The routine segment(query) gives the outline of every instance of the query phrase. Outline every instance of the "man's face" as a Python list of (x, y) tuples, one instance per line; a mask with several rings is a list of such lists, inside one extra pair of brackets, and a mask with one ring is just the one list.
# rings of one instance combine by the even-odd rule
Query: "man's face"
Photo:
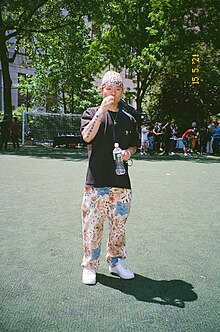
[(119, 102), (123, 94), (124, 88), (114, 84), (106, 84), (105, 86), (100, 89), (101, 93), (103, 94), (103, 98), (110, 96), (113, 96), (114, 98), (114, 104), (120, 103)]

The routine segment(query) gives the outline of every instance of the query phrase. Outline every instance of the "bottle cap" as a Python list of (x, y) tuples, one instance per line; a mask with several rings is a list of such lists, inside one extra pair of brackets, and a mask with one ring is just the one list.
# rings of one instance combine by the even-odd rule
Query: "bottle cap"
[(117, 147), (115, 148), (119, 147), (119, 143), (114, 143), (114, 147)]

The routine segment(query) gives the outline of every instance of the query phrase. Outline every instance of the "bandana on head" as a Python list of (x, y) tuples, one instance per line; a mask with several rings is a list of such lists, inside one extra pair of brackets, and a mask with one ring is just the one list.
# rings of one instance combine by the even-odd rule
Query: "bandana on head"
[(122, 78), (120, 74), (114, 71), (109, 71), (105, 73), (102, 80), (101, 86), (104, 87), (106, 85), (114, 84), (119, 86), (122, 87), (123, 87), (123, 82)]

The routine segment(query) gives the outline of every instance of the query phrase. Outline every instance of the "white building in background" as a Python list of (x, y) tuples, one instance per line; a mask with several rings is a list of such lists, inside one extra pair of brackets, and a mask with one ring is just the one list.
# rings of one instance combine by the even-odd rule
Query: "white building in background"
[[(9, 64), (10, 68), (10, 74), (12, 81), (12, 109), (14, 110), (18, 107), (22, 105), (27, 105), (28, 97), (28, 90), (25, 95), (21, 95), (16, 87), (16, 86), (19, 81), (19, 76), (34, 75), (35, 71), (34, 68), (29, 67), (27, 63), (28, 60), (25, 54), (26, 53), (22, 53), (22, 49), (19, 50), (21, 51), (17, 54), (14, 62)], [(124, 81), (125, 92), (134, 92), (134, 85), (132, 79), (132, 74), (129, 69), (123, 69), (120, 73)], [(4, 111), (4, 106), (3, 91), (4, 87), (2, 74), (1, 61), (0, 63), (0, 112)], [(91, 40), (97, 33), (97, 29), (95, 25), (88, 21), (85, 16), (85, 23), (90, 26), (91, 30)], [(100, 86), (101, 80), (101, 73), (99, 79), (98, 77), (93, 81), (94, 86)], [(134, 100), (130, 99), (129, 103), (132, 107), (136, 108), (136, 104)], [(41, 111), (46, 111), (46, 105), (42, 105)], [(67, 11), (63, 9), (63, 16), (67, 16)], [(9, 58), (13, 56), (11, 55), (9, 51)], [(117, 70), (111, 67), (109, 69)], [(33, 104), (31, 108), (35, 108)], [(61, 108), (61, 114), (63, 111)], [(38, 109), (39, 112), (39, 106)], [(13, 38), (12, 41), (13, 43)]]
[[(24, 50), (20, 49), (16, 56), (16, 57), (13, 63), (9, 63), (10, 76), (12, 81), (12, 110), (14, 110), (18, 107), (22, 105), (27, 105), (28, 97), (28, 89), (24, 95), (20, 94), (17, 88), (17, 85), (21, 76), (26, 77), (26, 75), (34, 75), (35, 69), (28, 66), (28, 59), (25, 54)], [(124, 81), (125, 92), (134, 92), (134, 85), (132, 79), (132, 74), (129, 69), (123, 69), (120, 73)], [(3, 79), (1, 61), (0, 64), (0, 112), (3, 112), (4, 108), (4, 100), (3, 96), (4, 84)], [(98, 87), (101, 85), (102, 73), (100, 73), (100, 77), (95, 78), (93, 85)], [(133, 99), (129, 100), (129, 104), (135, 108), (137, 108)], [(40, 111), (46, 111), (46, 105), (42, 105)], [(111, 66), (107, 70), (111, 70), (119, 71)], [(9, 52), (9, 58), (13, 57), (13, 53)], [(93, 32), (92, 25), (91, 28), (91, 37), (92, 39)], [(30, 106), (35, 109), (34, 105)], [(39, 111), (39, 107), (36, 107), (38, 111)], [(61, 108), (61, 114), (63, 111)]]
[[(25, 95), (21, 95), (18, 90), (16, 86), (19, 81), (19, 77), (28, 75), (34, 75), (34, 68), (26, 67), (23, 66), (24, 62), (26, 62), (26, 56), (23, 54), (17, 54), (14, 62), (10, 64), (10, 73), (12, 81), (12, 106), (13, 110), (22, 105), (26, 105), (28, 97), (28, 90)], [(128, 69), (123, 69), (121, 73), (120, 73), (124, 80), (125, 91), (134, 91), (134, 85), (131, 78), (131, 75)], [(4, 108), (4, 104), (3, 93), (4, 86), (2, 74), (2, 68), (0, 62), (0, 112), (3, 112)], [(94, 79), (93, 85), (99, 87), (101, 83), (101, 75), (100, 78)], [(129, 100), (129, 104), (135, 108), (136, 106), (134, 100)], [(42, 108), (43, 111), (45, 104)]]
[[(16, 57), (14, 62), (10, 64), (9, 68), (10, 70), (10, 74), (12, 82), (12, 104), (13, 110), (22, 105), (22, 104), (26, 104), (27, 99), (27, 95), (21, 95), (16, 87), (16, 85), (19, 81), (19, 77), (24, 76), (28, 75), (26, 74), (34, 75), (35, 70), (33, 68), (29, 67), (25, 67), (24, 65), (27, 61), (27, 59), (25, 55), (21, 53), (18, 53)], [(3, 94), (4, 84), (3, 79), (1, 61), (0, 64), (0, 112), (3, 112), (4, 108), (4, 103)], [(9, 53), (9, 57), (13, 56)]]

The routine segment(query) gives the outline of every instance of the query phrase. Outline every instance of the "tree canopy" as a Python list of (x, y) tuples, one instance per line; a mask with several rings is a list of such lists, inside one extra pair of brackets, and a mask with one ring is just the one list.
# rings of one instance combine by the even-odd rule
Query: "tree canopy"
[[(79, 75), (82, 79), (82, 59), (81, 55), (85, 53), (84, 45), (80, 50), (80, 44), (78, 36), (78, 48), (74, 42), (74, 35), (77, 25), (77, 31), (80, 32), (82, 27), (82, 21), (81, 17), (84, 15), (84, 11), (88, 15), (90, 11), (97, 9), (98, 1), (89, 1), (85, 4), (78, 0), (73, 1), (51, 0), (38, 0), (34, 1), (28, 0), (8, 0), (0, 2), (0, 57), (2, 68), (4, 87), (4, 110), (11, 118), (12, 112), (11, 90), (12, 84), (9, 68), (9, 63), (14, 61), (19, 51), (19, 46), (24, 46), (27, 57), (29, 50), (31, 60), (32, 50), (37, 51), (36, 58), (32, 57), (33, 63), (37, 64), (37, 56), (40, 63), (42, 56), (39, 51), (38, 46), (42, 48), (41, 52), (43, 53), (45, 62), (50, 65), (49, 71), (44, 65), (35, 83), (39, 87), (41, 83), (42, 76), (50, 78), (47, 82), (50, 88), (49, 94), (53, 94), (53, 89), (57, 89), (56, 79), (60, 79), (61, 87), (65, 85), (58, 74), (60, 68), (67, 64), (66, 70), (70, 69), (71, 63), (77, 64), (78, 67), (73, 69), (79, 73), (79, 67), (81, 74)], [(70, 47), (66, 44), (66, 37), (68, 34), (73, 43), (72, 48), (72, 53), (75, 58), (65, 62), (65, 48)], [(68, 75), (66, 75), (67, 82), (72, 72), (68, 71)], [(36, 70), (40, 71), (39, 66)], [(68, 26), (70, 31), (66, 30)], [(63, 49), (61, 54), (61, 45)], [(62, 63), (59, 61), (62, 57)], [(65, 30), (66, 34), (62, 33)], [(63, 73), (64, 78), (66, 73)], [(60, 67), (58, 68), (58, 62)]]
[[(179, 109), (184, 112), (191, 102), (191, 114), (185, 114), (187, 119), (194, 116), (205, 117), (210, 111), (215, 113), (217, 104), (217, 84), (219, 80), (218, 57), (219, 42), (217, 38), (219, 29), (218, 9), (219, 5), (218, 1), (182, 1), (163, 0), (141, 1), (123, 0), (119, 2), (115, 1), (109, 2), (103, 12), (102, 20), (93, 22), (99, 27), (97, 36), (91, 46), (91, 54), (98, 67), (97, 59), (100, 59), (103, 68), (110, 64), (117, 68), (128, 67), (134, 74), (134, 81), (136, 89), (135, 94), (138, 109), (142, 110), (145, 105), (151, 110), (155, 107), (160, 110), (163, 117), (169, 113), (178, 115)], [(199, 87), (193, 86), (192, 79), (192, 57), (193, 53), (199, 53), (199, 76), (200, 82)], [(169, 99), (173, 95), (167, 92), (173, 90), (176, 100), (170, 108)], [(154, 95), (155, 97), (150, 104), (149, 98)], [(155, 111), (153, 116), (160, 116)], [(204, 106), (199, 106), (198, 101)]]
[[(6, 113), (11, 114), (11, 101), (10, 97), (11, 83), (9, 68), (9, 62), (14, 60), (19, 50), (18, 46), (23, 46), (35, 70), (35, 77), (30, 77), (23, 85), (28, 84), (32, 100), (37, 104), (45, 104), (56, 109), (62, 104), (67, 111), (81, 110), (86, 107), (89, 99), (95, 104), (99, 97), (91, 84), (95, 75), (110, 66), (119, 70), (126, 67), (131, 72), (135, 87), (134, 96), (139, 111), (145, 110), (151, 118), (172, 116), (182, 121), (184, 117), (188, 121), (192, 118), (196, 117), (202, 121), (211, 114), (217, 114), (219, 101), (219, 18), (218, 14), (219, 6), (219, 0), (177, 0), (125, 0), (117, 1), (91, 0), (86, 2), (66, 0), (18, 1), (1, 1), (0, 8), (0, 53), (5, 91), (4, 101)], [(199, 61), (197, 66), (192, 66), (192, 54), (198, 55)], [(13, 51), (9, 58), (9, 50)], [(199, 79), (199, 83), (192, 82)]]

